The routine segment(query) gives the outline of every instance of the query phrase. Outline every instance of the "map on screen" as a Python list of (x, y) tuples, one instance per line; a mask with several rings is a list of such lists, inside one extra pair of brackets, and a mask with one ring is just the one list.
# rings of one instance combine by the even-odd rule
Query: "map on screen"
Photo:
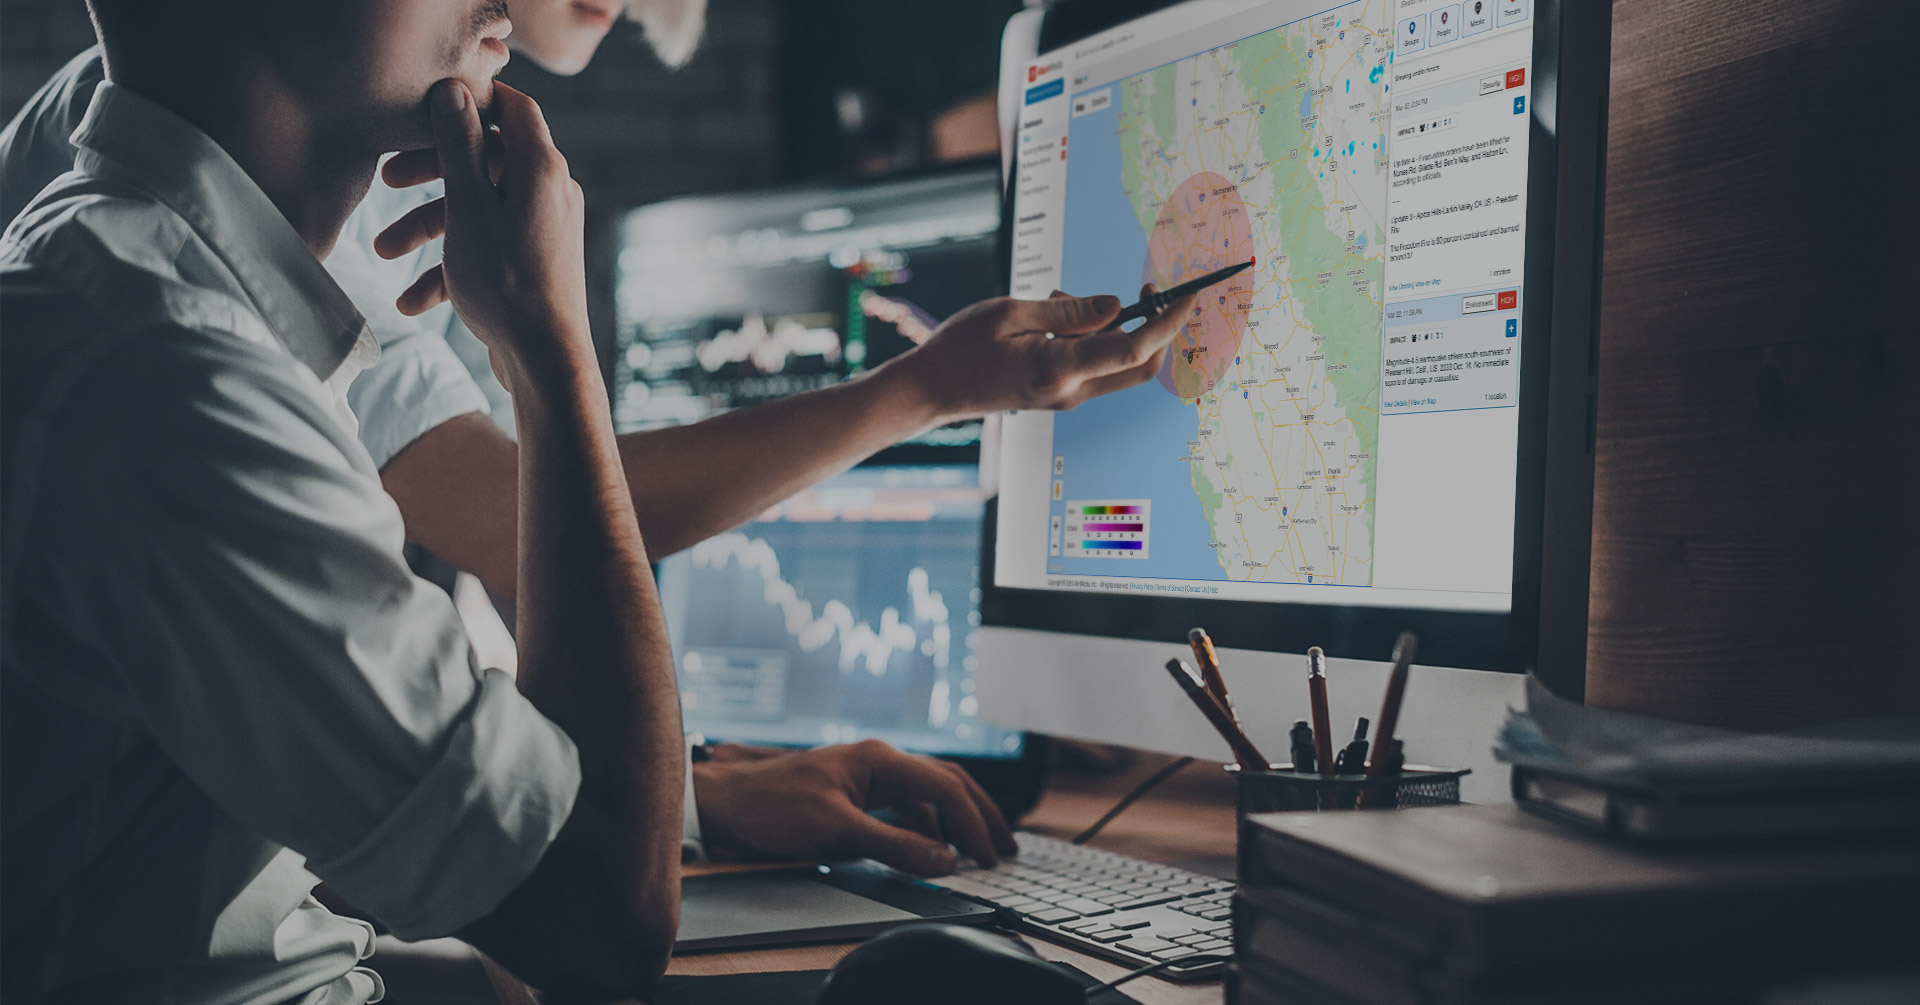
[(1070, 473), (1071, 497), (1054, 499), (1064, 548), (1050, 566), (1061, 572), (1148, 578), (1371, 586), (1386, 262), (1388, 82), (1393, 47), (1381, 22), (1352, 17), (1379, 4), (1353, 3), (1073, 95), (1060, 284), (1067, 290), (1130, 289), (1148, 281), (1162, 288), (1250, 259), (1255, 267), (1207, 291), (1179, 334), (1158, 379), (1059, 415), (1054, 423), (1055, 478)]

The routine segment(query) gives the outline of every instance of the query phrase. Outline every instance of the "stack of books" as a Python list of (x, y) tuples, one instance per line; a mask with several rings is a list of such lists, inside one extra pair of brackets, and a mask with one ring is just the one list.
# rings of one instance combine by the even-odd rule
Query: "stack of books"
[(1909, 837), (1839, 844), (1679, 850), (1636, 847), (1551, 822), (1510, 805), (1441, 807), (1389, 812), (1253, 814), (1243, 821), (1234, 919), (1235, 963), (1228, 990), (1229, 1003), (1450, 1003), (1707, 1002), (1752, 1000), (1771, 989), (1884, 966), (1911, 966), (1920, 925), (1920, 845)]
[(1517, 804), (1546, 818), (1632, 843), (1703, 846), (1920, 834), (1920, 716), (1894, 716), (1834, 723), (1776, 733), (1745, 733), (1584, 706), (1559, 699), (1530, 678), (1527, 709), (1511, 711), (1496, 742), (1495, 755), (1512, 765), (1512, 794)]

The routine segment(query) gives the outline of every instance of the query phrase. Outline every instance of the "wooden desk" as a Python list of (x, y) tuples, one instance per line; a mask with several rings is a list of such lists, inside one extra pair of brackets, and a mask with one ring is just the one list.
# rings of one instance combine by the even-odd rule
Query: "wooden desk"
[[(1109, 824), (1092, 845), (1101, 849), (1226, 877), (1232, 876), (1234, 844), (1231, 786), (1217, 764), (1201, 762), (1181, 771)], [(1143, 753), (1127, 770), (1114, 774), (1058, 772), (1035, 810), (1021, 821), (1021, 828), (1064, 839), (1070, 838), (1094, 821), (1143, 778), (1172, 759)], [(668, 974), (702, 975), (830, 968), (856, 944), (843, 944), (699, 954), (675, 958), (669, 966)], [(1185, 985), (1150, 977), (1130, 982), (1123, 990), (1145, 1005), (1196, 1005), (1221, 1002), (1222, 992), (1219, 980)], [(1067, 962), (1103, 980), (1121, 975), (1127, 968), (1032, 937), (1028, 942), (1045, 958)]]

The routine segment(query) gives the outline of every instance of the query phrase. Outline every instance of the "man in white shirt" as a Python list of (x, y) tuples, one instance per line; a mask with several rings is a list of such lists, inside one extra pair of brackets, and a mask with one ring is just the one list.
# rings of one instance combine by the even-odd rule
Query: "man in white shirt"
[[(377, 5), (284, 0), (92, 0), (109, 70), (78, 133), (77, 167), (40, 194), (0, 239), (0, 582), (4, 859), (0, 864), (0, 996), (10, 1001), (140, 1000), (347, 1003), (376, 1000), (367, 926), (335, 917), (308, 897), (316, 876), (407, 939), (459, 933), (532, 984), (564, 993), (637, 994), (662, 970), (675, 927), (686, 774), (670, 655), (583, 314), (581, 199), (531, 100), (488, 81), (504, 58), (505, 7), (496, 0), (391, 0)], [(448, 295), (516, 391), (520, 679), (476, 667), (447, 597), (405, 571), (400, 520), (342, 404), (342, 387), (377, 354), (363, 319), (319, 266), (385, 150), (420, 146), (430, 131), (438, 154), (399, 161), (417, 176), (429, 160), (447, 175), (445, 260), (420, 288), (427, 301)], [(712, 844), (798, 856), (867, 849), (929, 871), (952, 867), (945, 843), (873, 821), (866, 806), (938, 808), (962, 853), (986, 862), (1012, 849), (1004, 824), (957, 770), (868, 744), (744, 764), (704, 777), (699, 815)], [(1183, 312), (1177, 309), (1132, 334), (1100, 330), (1119, 307), (1107, 298), (984, 306), (971, 315), (978, 340), (1022, 341), (1033, 385), (1066, 402), (1155, 360)], [(491, 101), (505, 155), (492, 182), (478, 104)]]

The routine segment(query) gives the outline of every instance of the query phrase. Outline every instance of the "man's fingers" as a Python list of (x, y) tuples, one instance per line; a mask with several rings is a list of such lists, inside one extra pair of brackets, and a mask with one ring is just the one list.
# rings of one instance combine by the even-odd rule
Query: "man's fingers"
[(489, 181), (484, 132), (473, 95), (462, 82), (449, 79), (437, 83), (432, 92), (431, 109), (435, 146), (442, 176), (446, 179), (448, 193), (458, 199), (479, 192)]
[(905, 801), (891, 808), (905, 823), (911, 830), (928, 837), (944, 840), (939, 818), (933, 808), (924, 803), (913, 801)]
[(941, 762), (957, 776), (974, 802), (987, 826), (990, 838), (997, 852), (1003, 855), (1013, 855), (1017, 853), (1018, 847), (1011, 829), (996, 805), (975, 779), (962, 768), (950, 762)]
[(413, 282), (396, 300), (396, 307), (403, 315), (416, 316), (429, 310), (448, 299), (442, 266), (436, 264)]
[(493, 105), (508, 164), (527, 164), (551, 156), (557, 156), (546, 121), (537, 103), (523, 92), (495, 81)]
[(378, 234), (374, 242), (374, 249), (379, 256), (389, 260), (398, 258), (445, 234), (446, 227), (445, 198), (440, 198), (417, 206)]
[[(430, 148), (400, 152), (384, 162), (381, 170), (383, 181), (390, 188), (407, 188), (440, 179), (442, 175), (438, 149)], [(490, 177), (497, 182), (504, 149), (499, 134), (492, 130), (484, 130), (484, 140), (487, 152)]]
[(900, 753), (889, 748), (889, 756), (872, 765), (876, 792), (884, 802), (891, 804), (912, 800), (933, 804), (946, 821), (949, 838), (961, 853), (988, 867), (997, 863), (997, 842), (986, 821), (980, 806), (976, 805), (965, 784), (941, 762)]
[(1021, 327), (1063, 335), (1091, 332), (1105, 328), (1122, 309), (1120, 299), (1106, 295), (1082, 298), (1062, 295), (1039, 301), (1014, 301), (1016, 323)]
[(1131, 332), (1115, 329), (1100, 332), (1080, 339), (1049, 345), (1050, 350), (1069, 354), (1070, 368), (1094, 378), (1139, 367), (1170, 342), (1188, 318), (1196, 301), (1192, 295), (1176, 302)]
[(381, 171), (383, 182), (391, 188), (406, 188), (439, 179), (441, 175), (439, 152), (435, 147), (397, 153), (383, 164)]
[(1145, 362), (1131, 368), (1092, 379), (1084, 383), (1068, 401), (1061, 403), (1065, 407), (1073, 407), (1081, 402), (1138, 385), (1154, 378), (1163, 366), (1170, 348), (1163, 346)]
[(945, 842), (916, 833), (908, 829), (888, 824), (849, 807), (849, 816), (844, 824), (843, 844), (850, 853), (875, 859), (891, 866), (922, 875), (941, 875), (952, 872), (957, 864), (956, 854)]

